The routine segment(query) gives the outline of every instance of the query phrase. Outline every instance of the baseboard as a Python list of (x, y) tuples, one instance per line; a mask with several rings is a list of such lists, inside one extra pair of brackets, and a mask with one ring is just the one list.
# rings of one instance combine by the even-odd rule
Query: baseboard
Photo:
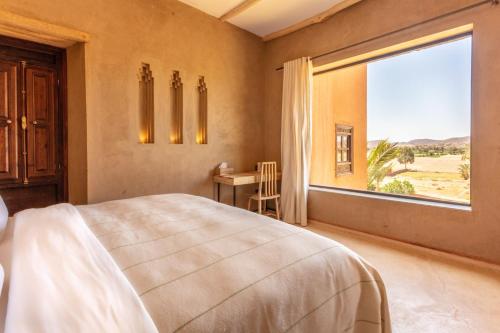
[(500, 273), (500, 265), (469, 257), (464, 256), (440, 250), (406, 242), (395, 239), (372, 234), (328, 223), (312, 220), (307, 221), (312, 225), (320, 225), (325, 226), (334, 230), (338, 230), (342, 232), (347, 233), (363, 238), (371, 238), (378, 241), (400, 246), (422, 252), (435, 257), (445, 258), (451, 260), (465, 264), (473, 265)]

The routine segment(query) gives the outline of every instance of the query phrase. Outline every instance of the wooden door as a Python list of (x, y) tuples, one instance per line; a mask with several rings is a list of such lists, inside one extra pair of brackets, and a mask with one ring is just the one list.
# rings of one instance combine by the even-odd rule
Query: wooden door
[(13, 181), (18, 180), (19, 176), (18, 167), (18, 157), (17, 134), (18, 125), (17, 112), (17, 79), (18, 67), (16, 63), (0, 60), (0, 180), (4, 181), (6, 180)]
[(0, 36), (0, 193), (11, 214), (27, 208), (43, 207), (67, 200), (67, 146), (65, 70), (65, 51), (58, 48)]
[(47, 178), (56, 177), (56, 173), (57, 167), (56, 163), (57, 157), (56, 140), (57, 136), (55, 120), (57, 119), (57, 108), (56, 92), (57, 88), (56, 77), (56, 72), (50, 68), (32, 67), (27, 67), (25, 72), (26, 92), (27, 143), (27, 175), (29, 182), (40, 178)]

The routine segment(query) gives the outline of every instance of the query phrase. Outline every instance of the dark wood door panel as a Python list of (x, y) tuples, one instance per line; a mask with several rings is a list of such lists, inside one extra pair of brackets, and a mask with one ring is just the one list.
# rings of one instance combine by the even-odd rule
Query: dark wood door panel
[(51, 184), (47, 185), (0, 189), (0, 194), (9, 210), (9, 214), (12, 215), (22, 210), (30, 208), (40, 208), (49, 206), (58, 203), (58, 188), (56, 184)]
[(11, 214), (26, 208), (46, 206), (67, 200), (67, 152), (66, 69), (65, 50), (31, 42), (0, 36), (0, 192)]
[(56, 74), (52, 69), (44, 68), (28, 67), (26, 70), (26, 97), (27, 109), (28, 163), (28, 179), (30, 180), (42, 177), (56, 177), (56, 142), (57, 134), (55, 128), (57, 106), (56, 95)]
[(59, 48), (47, 45), (5, 36), (0, 36), (0, 58), (7, 60), (12, 60), (15, 62), (22, 61), (26, 61), (32, 64), (40, 65), (44, 67), (47, 66), (52, 66), (52, 68), (59, 68), (59, 59), (63, 50)]
[[(34, 136), (34, 154), (33, 158), (35, 162), (33, 163), (34, 173), (40, 174), (49, 169), (49, 163), (48, 152), (46, 148), (42, 149), (39, 147), (48, 147), (49, 143), (49, 139), (51, 134), (47, 126), (39, 126), (33, 126)], [(33, 175), (29, 173), (29, 177)]]
[(18, 157), (17, 134), (18, 123), (17, 116), (17, 78), (18, 68), (16, 63), (9, 62), (0, 60), (0, 180), (18, 180), (18, 169), (17, 165)]

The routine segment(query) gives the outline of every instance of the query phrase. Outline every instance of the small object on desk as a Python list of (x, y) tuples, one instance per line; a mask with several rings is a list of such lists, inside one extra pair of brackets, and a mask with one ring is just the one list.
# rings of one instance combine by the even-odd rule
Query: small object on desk
[(218, 165), (214, 172), (215, 175), (223, 175), (230, 174), (234, 172), (234, 168), (229, 168), (227, 162), (223, 162)]
[(216, 168), (215, 171), (215, 175), (228, 175), (233, 173), (234, 172), (234, 168)]

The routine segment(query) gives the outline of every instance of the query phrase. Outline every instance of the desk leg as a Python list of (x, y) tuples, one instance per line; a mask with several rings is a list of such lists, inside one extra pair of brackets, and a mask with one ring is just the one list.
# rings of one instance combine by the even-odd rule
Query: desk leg
[(236, 206), (236, 186), (233, 186), (233, 206)]
[(220, 202), (220, 183), (217, 183), (217, 201)]

